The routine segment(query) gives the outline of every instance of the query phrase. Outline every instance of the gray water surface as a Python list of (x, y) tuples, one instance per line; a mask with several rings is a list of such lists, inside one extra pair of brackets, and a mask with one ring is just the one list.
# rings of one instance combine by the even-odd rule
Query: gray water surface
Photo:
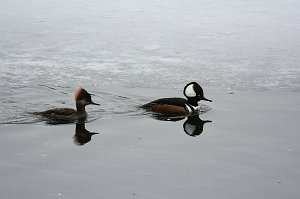
[(266, 92), (239, 92), (232, 95), (211, 92), (211, 97), (215, 99), (212, 110), (199, 116), (203, 120), (213, 120), (213, 122), (205, 124), (200, 135), (193, 137), (186, 134), (183, 127), (186, 119), (175, 122), (160, 121), (146, 116), (133, 117), (123, 116), (112, 118), (100, 118), (84, 125), (88, 131), (100, 133), (92, 136), (91, 141), (82, 146), (78, 146), (78, 142), (74, 145), (75, 125), (32, 125), (24, 124), (4, 125), (0, 126), (1, 130), (0, 171), (1, 177), (0, 186), (2, 198), (120, 198), (156, 198), (160, 199), (169, 198), (256, 198), (263, 199), (286, 198), (297, 198), (299, 194), (299, 133), (299, 94), (287, 92)]

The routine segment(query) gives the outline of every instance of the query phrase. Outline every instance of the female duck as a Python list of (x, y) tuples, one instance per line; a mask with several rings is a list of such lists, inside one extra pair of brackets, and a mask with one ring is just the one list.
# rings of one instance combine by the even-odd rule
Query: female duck
[(99, 105), (101, 104), (94, 103), (91, 99), (91, 94), (87, 92), (84, 88), (79, 88), (74, 92), (74, 96), (76, 103), (76, 111), (75, 109), (67, 108), (56, 108), (41, 112), (36, 112), (33, 114), (39, 115), (50, 120), (51, 122), (58, 123), (71, 123), (75, 122), (79, 120), (83, 120), (86, 118), (87, 114), (85, 110), (85, 106), (91, 104), (95, 105)]

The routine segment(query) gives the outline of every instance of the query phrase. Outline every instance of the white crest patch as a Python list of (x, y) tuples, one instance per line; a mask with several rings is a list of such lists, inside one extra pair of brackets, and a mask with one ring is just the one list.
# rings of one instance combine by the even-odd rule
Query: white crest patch
[(196, 95), (196, 93), (193, 87), (193, 84), (190, 84), (190, 85), (186, 87), (185, 91), (185, 95), (188, 97), (195, 97)]

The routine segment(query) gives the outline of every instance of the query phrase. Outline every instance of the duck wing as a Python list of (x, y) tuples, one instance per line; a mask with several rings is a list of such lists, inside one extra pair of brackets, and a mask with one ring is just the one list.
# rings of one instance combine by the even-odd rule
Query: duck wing
[(156, 100), (146, 104), (142, 106), (143, 108), (152, 107), (154, 105), (170, 105), (174, 106), (185, 107), (185, 103), (186, 104), (189, 102), (185, 99), (181, 98), (162, 98), (157, 100)]
[(40, 112), (36, 112), (32, 114), (43, 116), (41, 117), (43, 117), (48, 119), (50, 124), (57, 124), (72, 123), (76, 121), (77, 121), (78, 118), (76, 110), (69, 108), (58, 108), (54, 109), (51, 109), (46, 111)]
[(141, 108), (156, 112), (172, 114), (186, 114), (188, 111), (186, 106), (187, 105), (185, 104), (189, 102), (185, 99), (181, 98), (163, 98), (151, 102), (141, 106)]
[(57, 109), (52, 109), (45, 111), (39, 113), (39, 115), (47, 116), (48, 115), (56, 115), (67, 116), (71, 115), (76, 114), (76, 110), (69, 108), (55, 108)]

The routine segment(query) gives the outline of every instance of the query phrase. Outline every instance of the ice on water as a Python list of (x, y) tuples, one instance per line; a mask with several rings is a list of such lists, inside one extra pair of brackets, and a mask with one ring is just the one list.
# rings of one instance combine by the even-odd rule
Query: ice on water
[(295, 1), (255, 1), (238, 1), (232, 0), (224, 2), (203, 0), (199, 1), (121, 1), (105, 2), (91, 1), (87, 2), (66, 0), (55, 3), (45, 0), (37, 3), (32, 1), (1, 1), (0, 24), (0, 42), (1, 76), (0, 83), (3, 87), (8, 84), (37, 84), (43, 82), (71, 85), (75, 82), (79, 84), (102, 84), (135, 87), (156, 87), (168, 83), (177, 88), (189, 80), (196, 80), (208, 87), (214, 88), (253, 89), (280, 89), (299, 90), (300, 68), (298, 64), (300, 60), (298, 53), (300, 49), (300, 31), (298, 22), (300, 3)]

